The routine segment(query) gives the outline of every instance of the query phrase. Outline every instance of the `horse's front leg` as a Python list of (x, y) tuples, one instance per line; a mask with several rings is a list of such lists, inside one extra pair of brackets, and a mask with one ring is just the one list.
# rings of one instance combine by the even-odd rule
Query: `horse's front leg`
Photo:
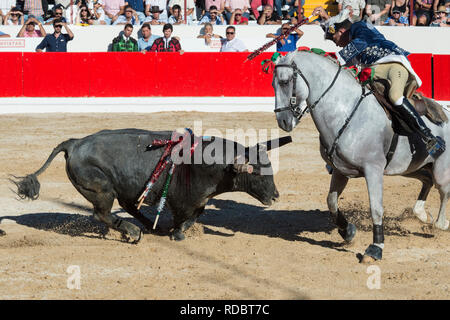
[(352, 224), (348, 222), (343, 214), (339, 211), (338, 206), (338, 199), (341, 194), (346, 186), (349, 178), (343, 175), (337, 170), (335, 169), (332, 174), (329, 193), (327, 198), (327, 202), (329, 210), (338, 228), (338, 232), (346, 242), (350, 242), (355, 235), (356, 231), (356, 227)]
[(382, 257), (382, 251), (384, 247), (383, 220), (383, 167), (379, 166), (375, 166), (371, 167), (366, 167), (364, 172), (369, 195), (370, 208), (373, 224), (373, 243), (369, 245), (365, 252), (361, 262), (366, 263), (372, 262), (375, 260), (380, 260)]

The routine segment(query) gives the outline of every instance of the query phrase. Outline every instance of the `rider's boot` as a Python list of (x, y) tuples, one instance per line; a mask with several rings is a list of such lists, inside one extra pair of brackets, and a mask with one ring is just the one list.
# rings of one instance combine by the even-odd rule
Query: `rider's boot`
[(401, 114), (402, 118), (410, 128), (417, 132), (421, 137), (426, 146), (427, 152), (434, 158), (439, 157), (445, 150), (445, 141), (441, 137), (433, 135), (420, 116), (412, 105), (407, 98), (404, 98), (401, 105), (396, 105), (396, 110)]

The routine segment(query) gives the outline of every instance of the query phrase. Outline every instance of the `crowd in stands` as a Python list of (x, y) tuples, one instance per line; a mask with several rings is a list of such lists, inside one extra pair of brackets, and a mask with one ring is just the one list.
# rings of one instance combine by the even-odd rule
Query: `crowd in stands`
[[(203, 24), (208, 22), (214, 25), (233, 25), (248, 24), (250, 20), (258, 24), (281, 24), (281, 20), (287, 20), (292, 22), (292, 18), (297, 19), (299, 1), (303, 7), (305, 0), (135, 0), (0, 0), (0, 23), (4, 25), (23, 25), (31, 17), (44, 24), (52, 24), (53, 19), (59, 18), (65, 23), (72, 25), (81, 25), (85, 26), (100, 24), (108, 25), (127, 24), (138, 26), (146, 23), (163, 25), (169, 22), (173, 25), (182, 24)], [(384, 25), (445, 26), (450, 11), (450, 0), (414, 0), (413, 20), (409, 21), (409, 13), (410, 5), (409, 0), (336, 0), (338, 12), (349, 6), (352, 10), (352, 20), (369, 19), (373, 24)]]
[[(125, 25), (124, 29), (111, 43), (110, 51), (182, 51), (179, 38), (171, 36), (174, 26), (183, 24), (192, 25), (204, 25), (198, 38), (205, 39), (205, 45), (220, 47), (222, 51), (246, 51), (245, 44), (236, 38), (234, 25), (247, 25), (251, 21), (256, 24), (265, 25), (279, 25), (277, 32), (268, 34), (267, 37), (274, 38), (278, 36), (291, 25), (304, 18), (303, 7), (305, 0), (94, 0), (0, 0), (0, 25), (22, 25), (17, 37), (44, 37), (35, 51), (67, 51), (67, 43), (75, 37), (68, 25)], [(344, 8), (350, 9), (350, 19), (354, 22), (365, 19), (376, 25), (397, 26), (421, 26), (444, 27), (450, 26), (450, 0), (414, 0), (413, 19), (409, 21), (410, 0), (336, 0), (338, 13)], [(299, 29), (294, 33), (281, 39), (276, 47), (278, 51), (294, 48), (298, 40), (303, 34)], [(318, 24), (330, 18), (330, 13), (322, 7), (318, 7), (313, 10), (313, 16), (318, 17), (310, 24)], [(152, 36), (151, 25), (163, 25), (163, 37)], [(214, 34), (213, 25), (228, 25), (225, 36)], [(139, 27), (140, 38), (136, 40), (130, 37), (134, 27)], [(48, 35), (42, 25), (53, 25), (54, 33)], [(298, 9), (299, 1), (302, 7), (298, 18)], [(8, 35), (0, 31), (0, 37), (8, 37)]]

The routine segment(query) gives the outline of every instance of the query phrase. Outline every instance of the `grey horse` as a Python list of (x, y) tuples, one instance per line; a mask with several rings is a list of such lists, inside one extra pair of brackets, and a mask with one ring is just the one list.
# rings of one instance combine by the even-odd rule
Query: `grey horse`
[[(399, 175), (419, 179), (422, 183), (422, 188), (413, 210), (415, 214), (423, 223), (430, 218), (433, 222), (433, 217), (425, 211), (425, 202), (433, 183), (440, 192), (440, 208), (438, 217), (434, 222), (435, 227), (444, 230), (448, 230), (449, 222), (446, 218), (446, 205), (450, 192), (450, 152), (448, 148), (437, 160), (429, 156), (421, 139), (414, 135), (399, 135), (395, 149), (391, 148), (394, 135), (391, 122), (372, 93), (364, 93), (364, 89), (354, 78), (353, 73), (342, 68), (330, 58), (307, 51), (297, 51), (280, 58), (276, 63), (272, 84), (275, 92), (275, 111), (279, 127), (288, 132), (292, 131), (298, 124), (302, 115), (309, 111), (320, 134), (320, 149), (322, 157), (332, 169), (331, 183), (327, 200), (328, 207), (337, 225), (339, 234), (348, 242), (352, 240), (356, 231), (355, 226), (348, 222), (338, 208), (338, 199), (345, 187), (349, 178), (364, 177), (368, 188), (373, 226), (373, 242), (366, 250), (360, 262), (368, 262), (381, 259), (384, 246), (383, 225), (383, 175)], [(450, 141), (450, 126), (445, 122), (439, 127), (424, 117), (425, 122), (435, 135), (440, 135), (445, 141)], [(445, 110), (446, 116), (450, 116), (449, 111)]]

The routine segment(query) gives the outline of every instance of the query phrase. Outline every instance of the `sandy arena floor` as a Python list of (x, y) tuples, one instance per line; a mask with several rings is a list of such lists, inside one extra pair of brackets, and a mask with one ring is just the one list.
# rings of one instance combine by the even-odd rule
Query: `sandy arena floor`
[[(366, 283), (371, 282), (369, 265), (360, 264), (358, 257), (372, 241), (366, 184), (363, 179), (351, 179), (340, 200), (341, 207), (349, 219), (357, 225), (358, 232), (352, 245), (344, 245), (329, 218), (326, 199), (330, 178), (319, 155), (318, 134), (309, 116), (292, 134), (294, 142), (280, 149), (280, 171), (274, 176), (281, 198), (279, 202), (267, 208), (245, 193), (229, 193), (210, 201), (205, 214), (188, 234), (187, 240), (180, 242), (171, 241), (167, 235), (146, 234), (137, 246), (122, 241), (118, 232), (110, 231), (102, 238), (105, 228), (93, 220), (90, 205), (72, 186), (65, 173), (63, 153), (59, 155), (40, 178), (41, 192), (38, 201), (18, 201), (10, 190), (13, 186), (8, 180), (8, 174), (23, 175), (36, 171), (59, 142), (72, 137), (79, 138), (103, 129), (127, 128), (132, 127), (153, 130), (170, 130), (180, 127), (193, 127), (194, 121), (203, 120), (203, 129), (216, 128), (224, 133), (226, 128), (261, 129), (278, 128), (273, 113), (178, 113), (145, 114), (57, 114), (1, 116), (0, 152), (0, 228), (7, 233), (0, 238), (0, 299), (393, 299), (450, 299), (450, 232), (436, 230), (412, 217), (409, 209), (414, 203), (420, 189), (419, 181), (398, 177), (386, 177), (384, 191), (386, 238), (383, 260), (375, 263), (381, 273), (380, 289), (369, 289)], [(67, 285), (70, 275), (67, 270), (72, 265), (79, 266), (81, 277), (80, 289), (69, 289)], [(427, 203), (427, 209), (436, 217), (439, 203), (438, 192), (433, 188)], [(170, 226), (170, 213), (164, 211), (160, 224), (166, 231)], [(116, 204), (113, 210), (122, 216), (133, 219)]]

